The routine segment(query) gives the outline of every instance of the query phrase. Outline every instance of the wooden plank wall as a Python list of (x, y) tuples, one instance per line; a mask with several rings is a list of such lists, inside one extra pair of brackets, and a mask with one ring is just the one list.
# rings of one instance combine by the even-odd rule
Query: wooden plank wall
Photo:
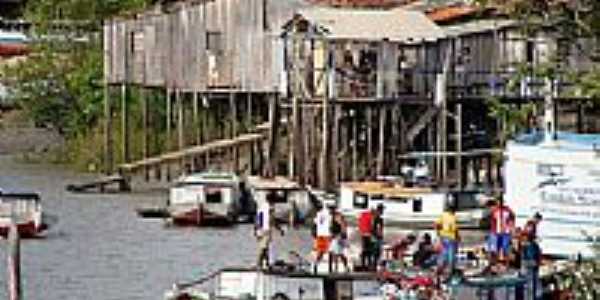
[[(131, 19), (116, 19), (108, 20), (104, 28), (106, 64), (106, 77), (109, 83), (114, 84), (122, 83), (125, 79), (125, 54), (129, 55), (131, 82), (151, 87), (165, 86), (190, 91), (201, 91), (211, 88), (222, 88), (256, 92), (271, 92), (278, 86), (284, 64), (276, 59), (282, 58), (279, 37), (282, 25), (292, 17), (293, 13), (301, 4), (291, 0), (279, 1), (246, 0), (214, 0), (202, 2), (180, 2), (171, 5), (166, 13), (156, 7)], [(220, 34), (220, 51), (207, 51), (207, 32)]]

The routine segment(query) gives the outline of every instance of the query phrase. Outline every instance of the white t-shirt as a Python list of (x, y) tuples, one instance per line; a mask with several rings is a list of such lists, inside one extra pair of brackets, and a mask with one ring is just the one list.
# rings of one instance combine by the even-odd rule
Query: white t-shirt
[(270, 212), (270, 208), (269, 204), (266, 202), (261, 204), (257, 214), (259, 224), (258, 229), (265, 232), (269, 230), (270, 230), (270, 217), (271, 219)]
[(322, 208), (317, 214), (315, 217), (314, 222), (316, 225), (316, 235), (319, 236), (326, 237), (330, 237), (331, 235), (331, 226), (332, 218), (330, 213), (328, 209), (326, 208)]

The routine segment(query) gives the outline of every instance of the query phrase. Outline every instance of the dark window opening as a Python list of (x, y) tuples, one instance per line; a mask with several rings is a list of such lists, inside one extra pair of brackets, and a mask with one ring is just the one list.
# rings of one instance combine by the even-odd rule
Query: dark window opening
[(206, 35), (206, 49), (215, 53), (222, 51), (222, 33), (220, 32), (215, 31), (211, 32), (207, 32)]
[(535, 45), (533, 41), (528, 40), (526, 44), (526, 62), (531, 63), (535, 62), (534, 61), (534, 59)]
[(422, 200), (423, 199), (418, 198), (417, 199), (413, 199), (412, 203), (413, 205), (413, 212), (421, 212), (423, 211)]
[(222, 201), (222, 194), (220, 190), (208, 190), (206, 193), (206, 202), (209, 203), (221, 203)]
[(353, 204), (355, 208), (359, 208), (364, 209), (368, 208), (368, 199), (366, 194), (356, 193), (355, 194)]

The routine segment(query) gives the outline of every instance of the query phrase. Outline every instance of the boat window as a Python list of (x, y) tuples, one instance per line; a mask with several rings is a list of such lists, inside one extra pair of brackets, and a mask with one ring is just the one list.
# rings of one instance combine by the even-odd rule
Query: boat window
[(413, 212), (422, 212), (423, 210), (422, 199), (420, 198), (414, 198), (412, 202), (413, 204)]
[(403, 197), (392, 197), (388, 199), (395, 202), (407, 203), (409, 200), (409, 198)]
[(222, 201), (222, 194), (220, 189), (207, 189), (206, 192), (206, 203), (221, 203)]
[(477, 197), (477, 193), (473, 192), (458, 192), (460, 193), (456, 193), (448, 195), (449, 199), (453, 199), (455, 202), (457, 210), (461, 210), (478, 208), (480, 206)]
[(547, 176), (562, 176), (563, 172), (564, 166), (559, 164), (538, 164), (537, 167), (537, 171), (538, 175)]
[(368, 199), (366, 194), (359, 193), (355, 193), (354, 199), (353, 203), (355, 208), (359, 208), (364, 209), (368, 208)]

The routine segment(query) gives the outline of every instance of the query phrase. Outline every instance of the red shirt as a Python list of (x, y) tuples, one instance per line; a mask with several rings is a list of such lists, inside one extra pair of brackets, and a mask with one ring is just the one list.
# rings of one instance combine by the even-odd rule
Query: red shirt
[(492, 209), (491, 214), (491, 232), (496, 234), (507, 233), (511, 233), (514, 226), (514, 214), (510, 208), (506, 206), (497, 206)]
[(370, 210), (367, 210), (360, 213), (358, 221), (358, 226), (360, 234), (364, 236), (367, 235), (371, 235), (372, 231), (372, 226), (373, 216)]

